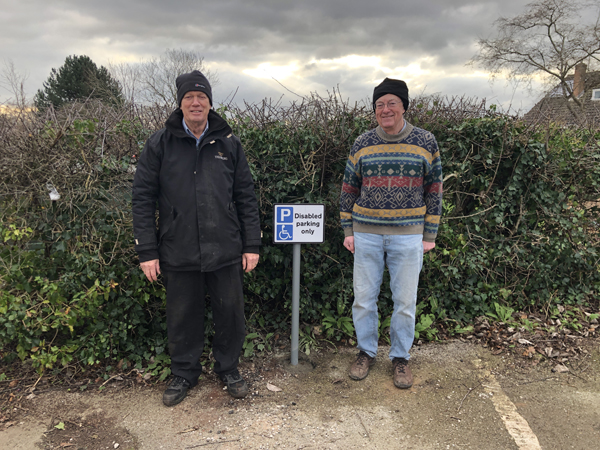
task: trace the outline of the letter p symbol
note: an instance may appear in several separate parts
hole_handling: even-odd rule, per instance
[[[284,207],[286,208],[279,208],[279,223],[292,223],[293,221],[293,208],[289,207]]]

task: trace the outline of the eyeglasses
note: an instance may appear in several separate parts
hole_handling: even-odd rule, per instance
[[[375,104],[375,109],[378,110],[384,109],[386,106],[390,109],[393,109],[397,107],[403,103],[399,101],[391,101],[387,103],[379,102]]]

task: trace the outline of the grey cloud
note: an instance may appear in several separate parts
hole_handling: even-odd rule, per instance
[[[29,91],[34,92],[48,75],[51,68],[60,66],[68,54],[89,54],[99,65],[126,56],[135,59],[159,54],[167,48],[183,48],[202,52],[207,64],[236,66],[221,74],[223,88],[239,89],[236,98],[254,98],[267,92],[286,93],[274,80],[257,80],[241,73],[245,68],[253,68],[264,62],[283,65],[298,61],[304,81],[296,82],[294,88],[305,86],[326,90],[338,85],[353,98],[361,99],[370,95],[372,87],[368,80],[381,79],[386,75],[372,68],[325,70],[317,64],[311,64],[312,59],[332,59],[354,54],[366,56],[380,55],[389,67],[405,66],[424,56],[435,58],[431,70],[467,70],[462,65],[473,55],[473,44],[479,36],[488,34],[494,20],[501,14],[507,15],[519,13],[524,3],[520,0],[491,1],[461,0],[425,0],[414,2],[387,0],[366,2],[362,0],[309,0],[300,2],[287,0],[235,0],[215,1],[181,0],[174,2],[159,0],[33,0],[26,2],[10,1],[0,14],[0,43],[4,58],[11,58],[20,70],[30,72]]]
[[[498,13],[497,2],[480,3],[466,0],[405,2],[391,1],[367,2],[363,0],[337,1],[314,0],[301,2],[281,1],[247,1],[201,2],[184,0],[176,2],[152,1],[63,1],[39,4],[41,9],[56,15],[63,11],[72,10],[96,22],[79,30],[79,37],[95,38],[110,34],[115,39],[126,39],[130,42],[148,39],[152,41],[168,40],[186,42],[190,45],[200,44],[209,51],[210,47],[233,45],[244,49],[249,58],[255,55],[267,56],[276,51],[284,51],[323,58],[352,53],[367,54],[390,48],[407,47],[416,51],[439,51],[456,42],[462,45],[484,33]],[[512,5],[521,4],[516,0],[503,2],[503,12]]]

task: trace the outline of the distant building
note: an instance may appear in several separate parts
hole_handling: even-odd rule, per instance
[[[576,66],[574,74],[567,77],[566,82],[573,91],[573,96],[581,102],[583,109],[572,99],[567,99],[563,94],[563,89],[560,84],[547,93],[531,110],[524,115],[524,120],[529,123],[559,123],[565,125],[575,125],[592,126],[600,129],[600,71],[587,72],[587,66],[581,63]]]

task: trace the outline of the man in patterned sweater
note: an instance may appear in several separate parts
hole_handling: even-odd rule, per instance
[[[416,303],[419,276],[422,266],[424,253],[434,248],[442,209],[442,168],[437,142],[432,134],[405,121],[404,114],[409,107],[408,88],[404,81],[387,78],[374,89],[373,106],[379,126],[357,138],[351,150],[345,171],[340,202],[341,221],[345,234],[344,246],[354,254],[354,290],[353,319],[357,336],[359,353],[349,372],[350,379],[364,380],[375,361],[378,343],[378,318],[377,303],[385,265],[390,273],[394,305],[390,328],[391,342],[389,357],[392,362],[394,385],[399,388],[411,388],[414,379],[408,364],[409,354],[414,338]]]

